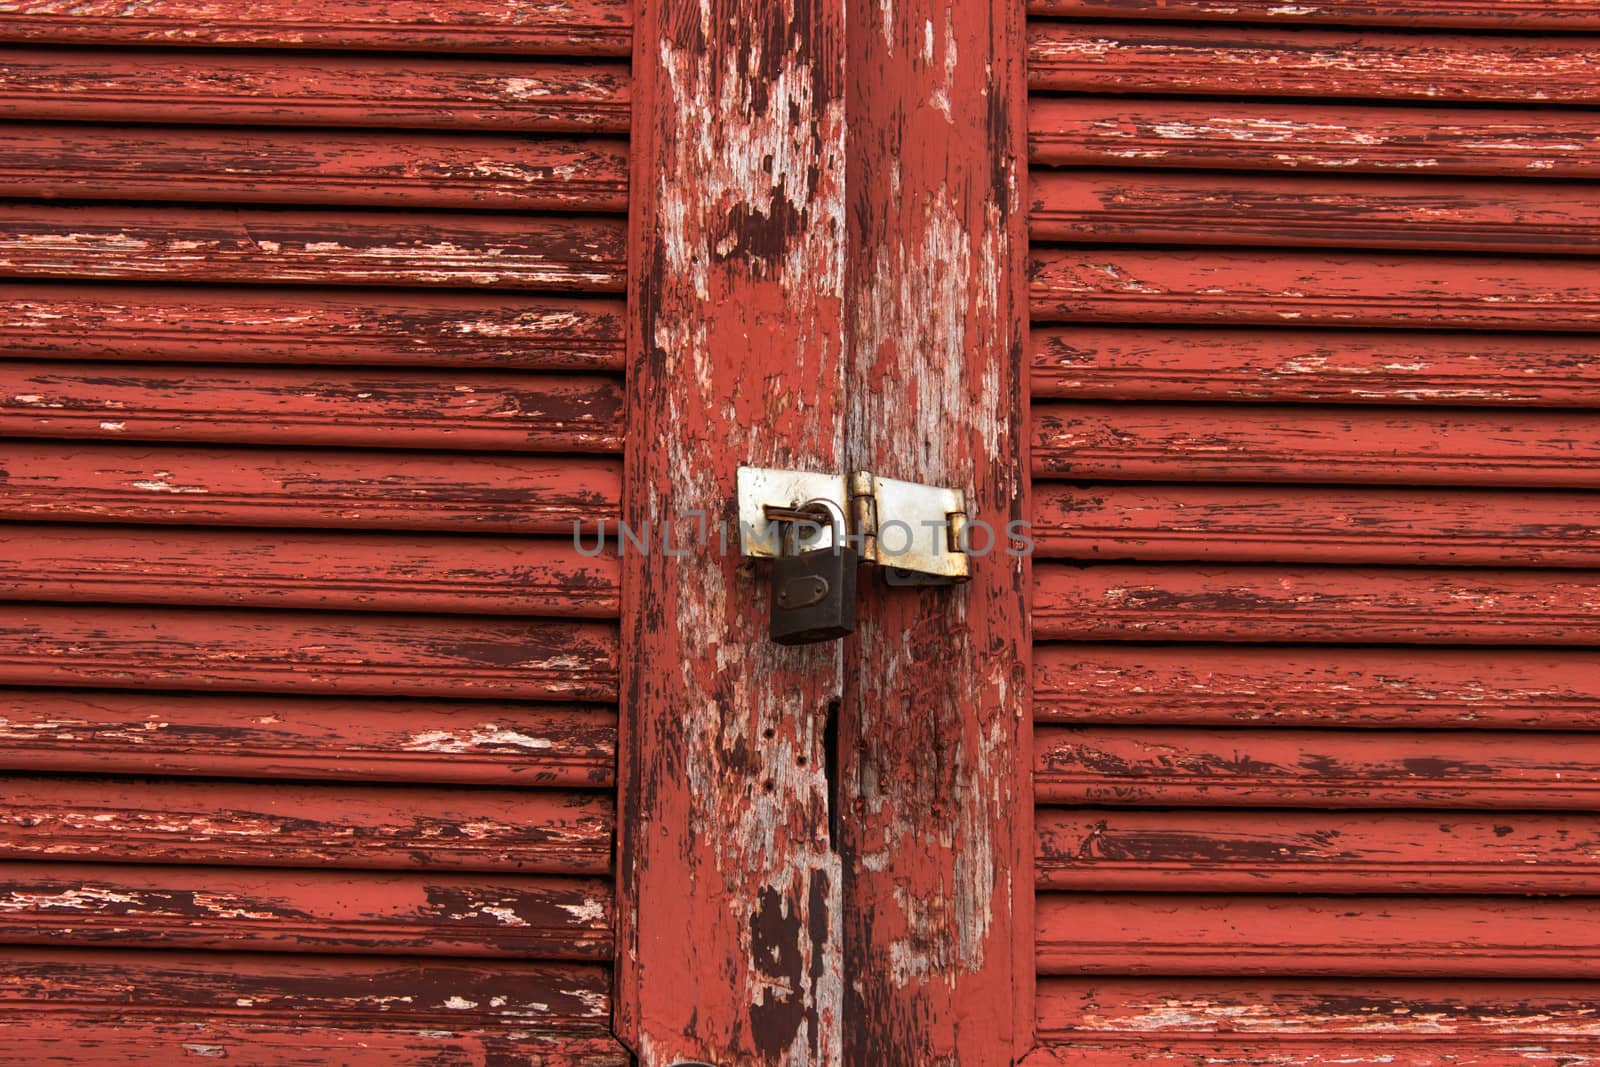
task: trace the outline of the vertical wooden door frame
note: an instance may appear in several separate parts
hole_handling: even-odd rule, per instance
[[[1023,3],[1018,0],[853,3],[842,0],[640,0],[635,31],[627,457],[623,518],[652,550],[624,545],[616,1027],[645,1067],[695,1060],[721,1065],[1011,1064],[1031,1045],[1033,1008],[1028,559],[1008,551],[1007,524],[1026,519]],[[842,643],[787,650],[767,641],[767,572],[737,559],[734,472],[739,463],[841,472],[851,468],[964,488],[976,526],[974,581],[958,589],[889,589],[864,569],[858,636]]]

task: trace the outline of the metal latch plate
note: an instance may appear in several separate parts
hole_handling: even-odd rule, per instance
[[[960,545],[965,517],[964,492],[958,489],[931,486],[873,475],[872,480],[875,516],[874,557],[879,565],[921,575],[958,580],[969,578],[969,558]]]
[[[775,558],[781,552],[779,523],[769,520],[766,513],[768,507],[797,508],[811,500],[824,500],[834,503],[846,516],[849,510],[846,478],[839,475],[764,468],[740,467],[737,472],[738,515],[741,555],[754,558]]]
[[[968,579],[970,559],[964,547],[965,497],[963,490],[931,486],[859,472],[847,476],[777,469],[739,467],[737,474],[740,551],[746,557],[773,558],[780,554],[780,520],[768,519],[768,509],[794,509],[817,499],[838,505],[850,524],[849,533],[863,560],[890,569],[893,584],[940,584]]]

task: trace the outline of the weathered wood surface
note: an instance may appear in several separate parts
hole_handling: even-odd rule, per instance
[[[1088,243],[1176,244],[1402,249],[1488,253],[1593,254],[1600,246],[1600,206],[1592,186],[1573,183],[1510,185],[1504,182],[1381,177],[1183,174],[1148,171],[1039,172],[1031,178],[1030,230],[1034,239]]]
[[[1392,25],[1418,27],[1464,27],[1502,31],[1537,30],[1600,30],[1600,4],[1592,0],[1400,0],[1391,3],[1372,0],[1317,0],[1307,3],[1286,4],[1278,0],[1027,0],[1030,15],[1084,18],[1150,18],[1180,20],[1282,22],[1297,24]]]
[[[1072,723],[1162,724],[1208,726],[1246,725],[1585,730],[1600,728],[1600,654],[1554,649],[1486,649],[1190,646],[1148,647],[1107,644],[1046,644],[1036,650],[1035,711],[1040,721]]]
[[[518,59],[414,59],[399,64],[391,57],[301,55],[283,56],[228,53],[0,48],[0,118],[39,121],[231,125],[388,127],[564,133],[627,133],[629,126],[630,81],[626,65]]]
[[[1292,977],[1343,976],[1594,979],[1600,972],[1593,902],[1584,899],[1532,900],[1485,898],[1325,897],[1069,894],[1049,893],[1037,900],[1040,973],[1190,976],[1205,977],[1219,973]]]
[[[699,513],[721,523],[734,496],[737,465],[842,471],[846,239],[845,6],[838,0],[753,5],[741,0],[641,0],[636,8],[634,168],[650,179],[632,182],[628,431],[626,521],[693,539]],[[840,695],[840,647],[784,648],[768,641],[768,577],[711,542],[680,555],[631,555],[625,560],[619,850],[618,941],[615,1025],[644,1067],[699,1061],[757,1067],[840,1063],[842,1036],[840,863],[829,824],[839,793],[830,787],[829,705]]]
[[[1514,894],[1590,893],[1600,869],[1600,820],[1591,815],[1441,812],[1375,813],[1371,812],[1061,809],[1044,807],[1037,813],[1039,887],[1087,892],[1331,893]]]
[[[127,952],[20,947],[7,950],[0,970],[0,1035],[19,1062],[107,1067],[155,1058],[176,1064],[196,1057],[296,1067],[468,1064],[512,1061],[536,1067],[623,1067],[629,1060],[606,1034],[609,994],[605,969],[588,964],[261,954],[238,956],[207,952]]]
[[[1600,489],[1600,416],[1585,412],[1380,409],[1375,408],[1093,404],[1041,404],[1034,410],[1033,470],[1041,478],[1442,485]]]
[[[1534,178],[1593,178],[1600,170],[1600,123],[1591,111],[1544,111],[1502,108],[1410,108],[1258,101],[1039,97],[1031,102],[1030,154],[1035,164],[1051,166],[1105,165],[1287,171],[1447,175]]]
[[[1600,737],[1585,733],[1470,731],[1331,730],[1266,729],[1261,730],[1041,725],[1035,740],[1034,793],[1041,802],[1065,804],[1179,806],[1203,805],[1356,808],[1438,808],[1451,810],[1600,810]]]
[[[307,952],[603,961],[611,955],[611,890],[605,880],[522,876],[409,874],[319,870],[223,869],[97,864],[0,862],[0,939],[16,944]]]
[[[352,131],[271,131],[10,124],[0,126],[0,196],[162,201],[336,205],[371,207],[619,212],[626,209],[627,165],[626,143],[620,139],[569,139]]]
[[[52,279],[364,286],[423,286],[601,292],[619,292],[625,284],[625,224],[609,218],[364,212],[117,206],[47,205],[11,201],[0,207],[0,276]]]
[[[160,530],[58,525],[0,524],[0,600],[284,608],[288,609],[616,618],[619,608],[620,565],[614,551],[589,558],[569,539],[431,537],[194,529]]]
[[[617,696],[617,629],[605,623],[498,619],[462,616],[188,610],[176,608],[48,605],[12,606],[0,616],[0,684],[358,695],[613,702]]]
[[[1202,566],[1118,565],[1074,566],[1056,563],[1035,567],[1034,627],[1043,640],[1147,640],[1592,646],[1600,643],[1600,571],[1416,569],[1226,565]]]
[[[1141,322],[1307,326],[1471,328],[1480,329],[1594,330],[1600,327],[1600,284],[1592,264],[1576,260],[1287,251],[1271,253],[1271,270],[1263,270],[1262,252],[1237,250],[1040,248],[1031,255],[1033,317],[1036,322]]]
[[[1032,393],[1036,399],[1259,402],[1582,407],[1600,407],[1600,338],[1582,335],[1450,333],[1215,328],[1173,329],[1103,326],[1035,328],[1032,337]]]
[[[189,45],[321,49],[365,49],[420,52],[447,51],[565,56],[590,55],[628,56],[632,11],[628,0],[493,0],[451,3],[447,8],[401,0],[329,0],[310,10],[298,0],[146,0],[134,6],[114,0],[9,0],[0,7],[0,40],[40,43],[169,46]]]
[[[497,373],[479,370],[447,377],[436,371],[197,367],[190,365],[12,361],[0,360],[0,432],[11,436],[306,446],[570,453],[621,453],[623,385],[613,376]]]
[[[1285,980],[1093,978],[1044,980],[1040,982],[1039,1029],[1044,1046],[1027,1067],[1097,1067],[1110,1062],[1169,1067],[1392,1067],[1590,1067],[1600,1061],[1600,986],[1592,982],[1523,982],[1293,979]]]
[[[1600,495],[1592,493],[1233,485],[1228,486],[1107,484],[1079,486],[1043,483],[1036,487],[1033,536],[1039,556],[1087,560],[1185,561],[1572,567],[1600,567]]]
[[[625,311],[621,299],[484,295],[427,290],[350,292],[285,289],[72,284],[7,281],[0,284],[0,359],[111,360],[445,367],[563,370],[621,370]]]
[[[364,451],[205,449],[133,444],[111,445],[9,441],[0,462],[0,519],[31,521],[48,520],[405,530],[540,533],[572,537],[576,524],[590,529],[601,519],[614,517],[621,490],[619,464],[611,459],[536,456],[462,456]]]
[[[444,699],[435,701],[184,693],[139,693],[85,690],[0,688],[0,769],[14,771],[393,782],[610,789],[615,783],[617,716],[609,707]]]
[[[1562,104],[1600,104],[1600,86],[1593,73],[1600,60],[1600,46],[1593,37],[1473,35],[1293,28],[1102,23],[1034,22],[1029,31],[1029,77],[1032,91],[1272,97],[1357,98],[1443,102]]]
[[[0,1036],[24,1063],[56,1067],[117,1067],[161,1055],[176,1063],[190,1057],[231,1057],[243,1062],[288,1067],[435,1067],[439,1064],[514,1062],[525,1067],[629,1067],[631,1057],[613,1038],[592,1031],[534,1030],[529,1025],[484,1024],[454,1016],[452,1027],[393,1024],[377,1002],[350,999],[353,1006],[345,1024],[300,1023],[287,1016],[260,1022],[175,1010],[160,1014],[94,1004],[85,1009],[56,1009],[0,1021]],[[129,967],[123,989],[146,981],[147,970]]]
[[[842,1063],[910,1067],[933,1063],[1009,1067],[1031,1044],[1028,752],[1028,560],[998,552],[975,563],[971,583],[951,589],[889,589],[865,573],[858,634],[849,649],[840,726],[840,829],[845,866],[845,1042]],[[968,516],[1004,536],[1009,522],[1027,518],[1026,405],[1025,33],[1022,5],[1004,0],[948,5],[848,4],[849,28],[850,371],[847,457],[852,468],[965,490]]]
[[[176,778],[88,778],[6,775],[0,795],[0,859],[202,864],[224,866],[314,867],[330,869],[440,870],[608,875],[614,825],[614,799],[606,793],[544,790],[462,789],[408,785],[225,782]]]
[[[1031,26],[1033,389],[1038,554],[1081,562],[1036,564],[1035,661],[1040,971],[1095,976],[1083,981],[1040,980],[1038,1067],[1379,1067],[1571,1067],[1600,1064],[1600,1023],[1590,960],[1600,835],[1592,732],[1600,723],[1596,556],[1600,484],[1591,480],[1600,295],[1590,264],[1561,258],[1591,254],[1600,127],[1580,109],[1596,102],[1596,37],[1554,33],[1600,28],[1600,6],[1585,0],[1333,0],[1301,4],[1190,0],[1030,0]],[[1260,984],[1215,982],[1215,974],[1270,976]]]

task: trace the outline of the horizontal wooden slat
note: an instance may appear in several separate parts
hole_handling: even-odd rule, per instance
[[[1035,568],[1034,619],[1039,639],[1286,641],[1358,643],[1600,645],[1600,571],[1482,570],[1260,566],[1042,565]]]
[[[592,375],[534,375],[475,370],[446,376],[436,371],[255,368],[240,370],[169,364],[15,362],[0,360],[0,433],[17,436],[312,446],[605,453],[622,451],[622,388],[617,377]]]
[[[621,291],[625,273],[625,224],[611,218],[401,213],[157,207],[63,206],[10,202],[0,206],[0,275],[15,277],[332,285],[402,285],[605,292]]]
[[[616,700],[617,691],[617,632],[608,624],[428,615],[422,616],[88,606],[29,605],[0,612],[0,684],[344,694],[354,695],[553,700]]]
[[[1585,900],[1527,900],[1515,898],[1369,898],[1072,894],[1042,894],[1037,901],[1037,959],[1042,974],[1154,974],[1204,977],[1212,974],[1314,976],[1595,978],[1600,972],[1600,923],[1595,923],[1593,902]]]
[[[1030,1053],[1021,1067],[1101,1067],[1110,1061],[1128,1067],[1393,1067],[1400,1063],[1408,1067],[1594,1067],[1600,1063],[1600,1039],[1590,1039],[1577,1045],[1532,1038],[1458,1045],[1444,1039],[1374,1036],[1355,1041],[1344,1038],[1298,1038],[1284,1043],[1262,1038],[1236,1040],[1231,1037],[1174,1041],[1163,1036],[1158,1045],[1152,1038],[1134,1042],[1098,1038],[1054,1045],[1047,1039]]]
[[[1322,488],[1240,485],[1067,485],[1040,483],[1034,489],[1035,513],[1032,534],[1040,556],[1095,560],[1117,560],[1449,565],[1600,566],[1600,494],[1559,492]]]
[[[1035,248],[1031,257],[1031,308],[1034,321],[1242,324],[1564,330],[1593,330],[1600,326],[1600,274],[1591,263],[1556,259],[1503,259],[1469,256],[1273,252],[1267,270],[1260,252],[1226,250]]]
[[[1600,735],[1589,733],[1287,729],[1214,729],[1158,727],[1040,726],[1035,739],[1034,781],[1037,799],[1047,803],[1174,806],[1217,805],[1352,808],[1429,808],[1488,810],[1600,810]],[[1597,818],[1592,853],[1600,865],[1600,822]]]
[[[0,523],[0,600],[127,603],[235,607],[615,618],[619,609],[620,569],[614,554],[587,556],[569,539],[427,537],[345,534],[334,535],[179,528],[162,530]]]
[[[618,212],[626,210],[627,148],[621,139],[555,140],[519,136],[397,135],[393,132],[267,131],[55,125],[0,125],[0,196],[200,202],[231,202],[423,208]]]
[[[1027,1061],[1029,1067],[1098,1067],[1110,1063],[1228,1067],[1523,1067],[1591,1067],[1600,1053],[1600,986],[1592,982],[1495,982],[1464,980],[1441,982],[1380,978],[1351,981],[1284,979],[1251,982],[1228,978],[1190,979],[1093,978],[1040,980],[1038,991],[1038,1034],[1050,1052]]]
[[[610,958],[611,891],[607,882],[591,879],[514,876],[387,874],[347,871],[195,868],[66,863],[7,863],[0,863],[0,943],[122,947],[514,957],[526,959],[605,960]]]
[[[1500,812],[1475,816],[1458,812],[1374,813],[1328,813],[1307,811],[1129,810],[1040,808],[1036,816],[1038,847],[1037,871],[1040,888],[1092,892],[1365,893],[1485,894],[1592,893],[1600,872],[1600,820],[1593,816]]]
[[[1145,647],[1120,645],[1042,644],[1035,649],[1034,710],[1039,721],[1136,724],[1463,727],[1541,730],[1600,729],[1600,654],[1566,650],[1383,648],[1259,648],[1220,646]]]
[[[150,445],[82,445],[8,440],[0,459],[0,518],[169,523],[537,533],[573,536],[575,522],[587,526],[616,514],[620,475],[616,460],[541,456],[487,456],[297,450],[191,449]]]
[[[152,285],[82,285],[13,282],[0,284],[0,358],[415,366],[568,370],[621,370],[623,363],[624,307],[620,300],[428,292],[325,292],[309,289],[201,288]]]
[[[1034,406],[1033,470],[1036,476],[1081,479],[1261,481],[1577,488],[1600,488],[1600,414],[1526,411],[1443,410],[1192,405],[1174,406],[1058,403]]]
[[[9,1053],[31,1063],[104,1065],[226,1057],[231,1062],[284,1065],[348,1064],[352,1067],[518,1061],[546,1067],[623,1067],[626,1055],[603,1056],[610,1008],[607,970],[590,964],[320,956],[19,948],[6,951],[0,970],[0,1031]]]
[[[357,780],[609,789],[614,784],[617,726],[614,710],[598,707],[483,702],[467,700],[416,701],[42,689],[0,689],[0,770],[294,779]]]
[[[1222,94],[1257,97],[1296,96],[1448,101],[1592,104],[1600,101],[1600,85],[1592,75],[1600,60],[1600,43],[1591,37],[1475,36],[1317,29],[1104,23],[1061,23],[1038,21],[1029,26],[1029,82],[1034,90],[1104,93]]]
[[[1256,329],[1143,329],[1135,327],[1074,326],[1038,328],[1032,332],[1032,392],[1035,397],[1097,400],[1295,402],[1600,407],[1600,337],[1563,335]]]
[[[1600,203],[1592,186],[1569,183],[1509,185],[1503,182],[1398,178],[1192,174],[1151,171],[1041,171],[1031,177],[1030,231],[1034,239],[1087,242],[1375,248],[1511,253],[1592,254],[1600,247]]]
[[[375,785],[222,782],[173,778],[133,779],[7,775],[0,791],[0,859],[92,860],[110,862],[404,870],[413,869],[603,875],[609,873],[614,799],[609,793]]]
[[[1562,178],[1591,178],[1600,173],[1600,121],[1589,111],[1393,107],[1214,100],[1035,98],[1030,105],[1030,159],[1041,166],[1098,165],[1289,171]]]
[[[283,56],[201,52],[0,48],[0,118],[127,123],[197,123],[215,125],[330,126],[627,133],[629,124],[629,80],[626,66],[618,63],[572,63],[524,59],[406,59],[353,55]]]
[[[628,55],[632,14],[628,0],[484,0],[440,6],[382,0],[329,0],[312,9],[299,0],[144,0],[134,7],[117,0],[10,0],[0,23],[0,39],[44,43],[233,46],[326,49],[364,49],[418,51],[506,52],[521,55]]]
[[[1593,0],[1400,0],[1380,3],[1375,0],[1316,0],[1306,3],[1285,4],[1280,0],[1028,0],[1028,12],[1033,15],[1120,19],[1139,18],[1277,22],[1295,24],[1369,24],[1434,27],[1469,27],[1504,31],[1531,29],[1585,30],[1600,29],[1600,4]]]

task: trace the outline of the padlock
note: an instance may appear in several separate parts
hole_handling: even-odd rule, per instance
[[[821,499],[808,501],[798,510],[817,515],[820,522],[786,522],[772,570],[771,639],[783,645],[808,644],[840,638],[854,631],[856,619],[856,575],[859,554],[847,542],[843,510],[835,503]],[[827,533],[827,544],[802,548],[802,528]]]

